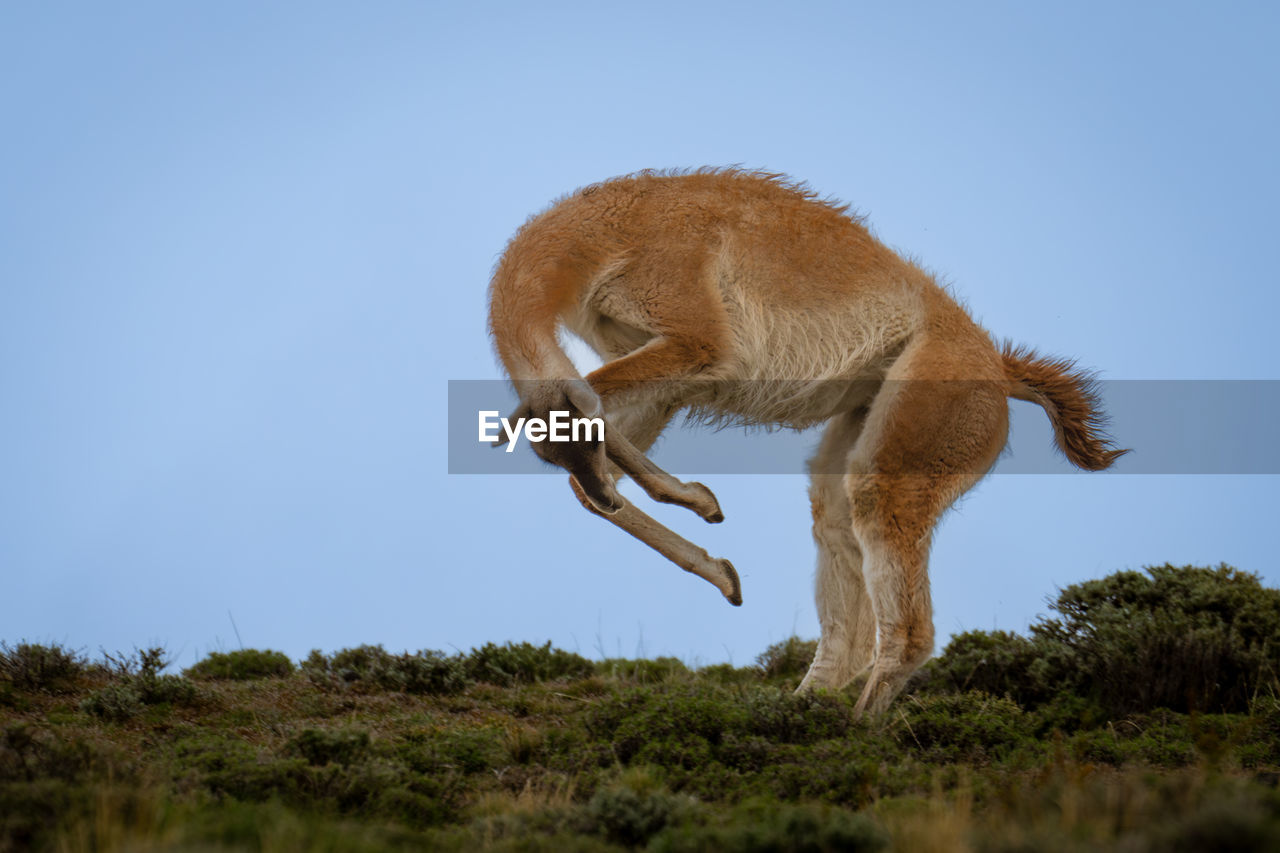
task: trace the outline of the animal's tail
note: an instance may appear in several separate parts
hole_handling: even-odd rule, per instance
[[[1006,374],[1011,383],[1009,394],[1013,398],[1033,402],[1045,409],[1053,426],[1057,445],[1071,463],[1085,470],[1097,471],[1110,467],[1117,458],[1130,451],[1115,448],[1106,432],[1107,419],[1100,407],[1096,378],[1088,372],[1078,369],[1072,360],[1044,358],[1028,348],[1014,345],[1006,340],[1001,353]]]

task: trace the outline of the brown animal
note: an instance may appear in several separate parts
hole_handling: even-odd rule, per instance
[[[934,637],[927,566],[932,532],[940,515],[991,468],[1007,441],[1009,397],[1036,402],[1047,410],[1061,451],[1081,469],[1104,470],[1121,454],[1105,437],[1091,379],[1066,363],[1006,344],[1002,350],[931,276],[877,241],[859,219],[782,176],[732,170],[702,170],[690,173],[640,173],[580,189],[529,220],[510,241],[491,282],[490,327],[498,354],[522,401],[518,415],[546,418],[554,409],[606,419],[604,441],[534,445],[538,455],[570,472],[570,484],[584,506],[647,543],[673,562],[711,582],[736,606],[742,599],[734,567],[677,535],[619,496],[614,483],[628,474],[655,500],[683,505],[712,523],[723,519],[716,497],[702,484],[679,482],[643,455],[678,410],[736,422],[803,428],[825,422],[825,433],[810,465],[813,530],[819,552],[816,593],[822,638],[801,688],[840,688],[871,667],[855,711],[877,713],[886,709],[912,672],[932,654]],[[583,379],[557,341],[562,324],[586,341],[606,362]]]

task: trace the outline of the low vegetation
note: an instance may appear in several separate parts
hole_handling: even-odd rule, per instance
[[[374,645],[310,655],[297,666],[279,651],[215,652],[180,675],[167,674],[164,650],[148,649],[96,660],[57,646],[0,644],[0,850],[634,850],[677,851],[994,850],[1267,850],[1280,848],[1280,595],[1237,569],[1162,566],[1067,587],[1026,636],[1004,632],[963,633],[919,673],[885,718],[860,722],[851,715],[856,691],[793,695],[814,645],[794,637],[765,650],[751,667],[691,667],[676,659],[591,661],[547,644],[489,644],[465,654],[393,653]]]

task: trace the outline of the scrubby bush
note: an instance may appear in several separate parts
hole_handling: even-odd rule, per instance
[[[334,653],[330,661],[332,669],[346,681],[375,677],[391,669],[394,665],[397,656],[388,652],[380,645],[364,645],[356,647],[344,649]]]
[[[508,757],[502,745],[499,733],[491,729],[459,729],[443,732],[417,732],[409,734],[394,749],[395,755],[416,773],[431,776],[440,776],[456,773],[468,774],[485,773],[502,764]]]
[[[144,704],[141,695],[131,684],[112,684],[94,691],[80,703],[80,710],[110,722],[124,722],[142,712]]]
[[[147,705],[170,704],[187,705],[195,703],[199,697],[199,693],[195,685],[186,678],[172,675],[161,675],[160,671],[168,665],[165,651],[160,648],[150,648],[137,653],[138,664],[129,684],[137,691],[143,703]]]
[[[688,676],[691,672],[680,659],[672,657],[661,657],[654,659],[606,659],[595,664],[596,674],[618,680],[644,684],[658,683]]]
[[[82,740],[65,740],[47,730],[25,722],[14,722],[6,725],[0,732],[0,787],[12,782],[51,779],[62,781],[74,780],[84,775],[92,765],[95,757],[92,748]]]
[[[921,750],[930,760],[984,762],[1017,748],[1032,732],[1033,721],[1025,711],[1011,700],[978,692],[925,697],[901,704],[899,717],[892,721],[894,738],[905,748]]]
[[[399,657],[396,665],[390,672],[392,680],[406,693],[440,695],[456,693],[464,689],[468,683],[465,667],[461,657],[457,655],[450,656],[438,651],[424,650],[412,655],[406,654]]]
[[[579,655],[552,647],[550,640],[540,647],[527,642],[498,645],[490,643],[472,651],[465,661],[467,674],[473,680],[502,686],[543,681],[586,678],[594,674],[596,665]]]
[[[244,649],[228,652],[214,652],[185,671],[187,678],[218,680],[248,680],[261,678],[289,676],[294,670],[294,664],[283,652],[267,650]]]
[[[655,765],[674,772],[690,784],[689,791],[704,792],[723,788],[715,777],[732,767],[734,777],[740,772],[755,772],[778,761],[799,770],[806,759],[803,751],[791,748],[844,740],[853,729],[851,698],[838,694],[796,695],[769,685],[729,688],[711,684],[687,683],[635,688],[602,698],[587,713],[586,724],[593,737],[608,744],[610,758],[629,766]],[[777,787],[796,788],[799,781],[779,780]],[[729,784],[737,788],[742,780],[736,779]]]
[[[1035,705],[1047,700],[1057,693],[1061,686],[1053,681],[1061,670],[1061,651],[1056,650],[1053,644],[1035,641],[1014,633],[1003,631],[970,631],[953,636],[940,656],[926,666],[912,687],[930,693],[950,693],[976,691],[1010,698],[1022,705]]]
[[[167,705],[194,705],[201,701],[202,695],[196,685],[184,677],[159,674],[168,665],[165,649],[152,647],[127,656],[104,654],[104,664],[99,668],[112,678],[113,682],[93,692],[79,703],[81,710],[108,721],[121,722],[139,714],[144,706]]]
[[[0,729],[0,850],[10,851],[56,849],[49,841],[50,829],[65,821],[68,816],[85,813],[93,806],[93,792],[86,784],[94,771],[108,761],[109,751],[99,749],[82,738],[61,736],[43,724],[37,726],[26,722],[12,722]],[[132,775],[126,767],[116,767],[116,783],[132,782]]]
[[[649,849],[658,853],[720,853],[724,851],[796,851],[868,853],[885,849],[890,844],[887,835],[867,816],[837,808],[807,804],[786,804],[766,800],[746,803],[734,809],[728,820],[714,825],[685,824],[655,837]]]
[[[162,675],[150,680],[139,679],[138,686],[144,704],[151,705],[167,704],[180,705],[191,705],[200,701],[201,695],[198,687],[186,678],[172,675]]]
[[[1146,574],[1128,571],[1064,588],[1052,606],[1062,616],[1032,625],[1033,638],[1061,650],[1064,688],[1093,696],[1106,711],[1115,715],[1159,707],[1182,711],[1244,711],[1261,686],[1274,683],[1280,660],[1280,591],[1262,586],[1258,576],[1223,565],[1215,569],[1165,566],[1147,568]]]
[[[780,642],[771,645],[757,657],[756,662],[767,678],[801,678],[807,671],[815,656],[818,640],[804,640],[794,635]]]
[[[67,687],[72,680],[84,671],[85,661],[82,655],[57,645],[47,646],[38,644],[22,643],[12,647],[0,641],[0,683],[7,683],[19,690],[57,692]]]
[[[588,728],[598,736],[609,739],[619,760],[627,764],[634,759],[659,765],[690,764],[730,733],[748,733],[746,710],[739,698],[724,690],[701,687],[660,685],[655,687],[635,689],[603,700],[592,708],[587,720]]]
[[[853,725],[851,705],[846,697],[829,693],[795,693],[762,687],[744,693],[740,700],[744,708],[746,732],[779,743],[811,744],[823,740],[846,737]]]
[[[1255,791],[1238,790],[1234,791],[1214,791],[1197,807],[1186,811],[1161,826],[1153,827],[1151,849],[1180,853],[1202,853],[1206,851],[1230,851],[1236,853],[1275,851],[1280,832],[1280,823],[1274,802],[1269,803]]]
[[[703,666],[696,671],[700,680],[726,685],[739,684],[759,683],[763,675],[762,671],[758,666],[736,667],[728,663]]]
[[[288,750],[306,759],[311,766],[320,766],[331,763],[348,765],[365,756],[369,750],[370,738],[368,731],[352,729],[326,730],[307,728],[289,741]]]
[[[301,670],[314,684],[325,687],[357,686],[366,689],[382,689],[422,695],[445,695],[460,692],[469,683],[462,657],[432,650],[394,655],[379,646],[365,645],[342,650],[329,657],[315,649],[301,664]]]
[[[312,649],[308,656],[299,662],[298,669],[314,686],[322,688],[329,688],[341,686],[344,682],[333,669],[331,657],[326,655],[318,649]]]
[[[1027,638],[1006,632],[973,631],[956,636],[917,684],[927,693],[975,689],[1010,698],[1028,708],[1087,699],[1101,716],[1114,717],[1160,707],[1181,711],[1243,712],[1261,688],[1274,685],[1280,666],[1280,591],[1262,586],[1257,576],[1224,565],[1215,569],[1164,565],[1141,572],[1128,571],[1065,587],[1050,606],[1059,616],[1037,620]]]
[[[697,804],[691,797],[673,794],[664,790],[637,791],[627,785],[598,789],[585,806],[583,830],[604,836],[610,842],[632,848],[644,845],[655,835],[670,826],[678,825],[696,814]]]

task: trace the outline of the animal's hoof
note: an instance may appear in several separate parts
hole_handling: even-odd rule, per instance
[[[742,602],[741,584],[739,576],[731,562],[726,559],[718,559],[716,563],[723,577],[724,583],[718,585],[728,601],[735,606],[741,606]]]
[[[583,507],[592,512],[607,516],[614,515],[626,506],[626,500],[614,489],[589,495],[580,483],[575,475],[571,474],[569,478],[571,489]]]
[[[588,499],[593,507],[602,514],[611,517],[627,505],[625,499],[619,496],[616,501],[600,503],[594,498],[590,497]]]
[[[691,482],[687,486],[695,492],[695,497],[687,505],[708,523],[719,523],[724,521],[724,515],[713,492],[703,484],[696,482]]]

